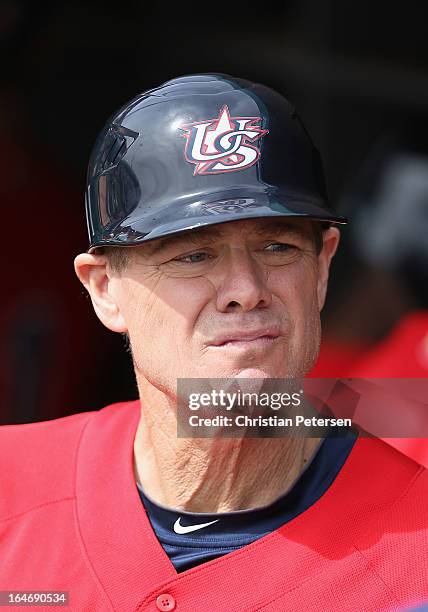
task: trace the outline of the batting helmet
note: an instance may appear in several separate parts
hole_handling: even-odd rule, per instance
[[[328,207],[321,158],[295,110],[285,98],[267,87],[223,74],[201,74],[177,78],[137,96],[111,117],[96,142],[89,163],[86,198],[86,210],[90,243],[89,249],[109,245],[133,245],[164,236],[218,223],[261,217],[303,217],[334,223],[347,223],[346,218],[337,215]]]

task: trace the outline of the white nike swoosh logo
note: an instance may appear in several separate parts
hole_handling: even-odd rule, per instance
[[[180,518],[182,517],[179,517],[174,524],[173,528],[175,533],[180,534],[186,534],[203,528],[218,522],[219,519],[209,522],[201,524],[186,526],[182,526],[180,523]]]

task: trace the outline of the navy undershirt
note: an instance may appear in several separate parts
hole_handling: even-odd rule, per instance
[[[271,504],[260,508],[223,513],[195,513],[171,509],[154,502],[143,491],[141,485],[137,483],[139,493],[154,531],[157,537],[178,573],[238,549],[270,533],[305,511],[323,495],[335,479],[346,460],[357,438],[357,433],[350,429],[344,435],[342,427],[340,432],[335,428],[322,442],[315,455],[303,471],[290,490]],[[181,534],[174,533],[174,525],[178,518],[181,526],[192,526],[215,521],[210,525],[189,533]]]

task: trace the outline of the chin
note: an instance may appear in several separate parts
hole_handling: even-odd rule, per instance
[[[239,365],[233,362],[227,363],[217,363],[199,368],[197,374],[194,375],[195,378],[220,379],[259,379],[286,378],[295,376],[295,374],[287,372],[284,367],[280,368],[278,364],[270,363],[255,365]],[[190,379],[193,376],[187,375]]]
[[[273,372],[268,368],[255,367],[251,366],[249,367],[241,368],[238,373],[232,376],[238,379],[246,379],[244,378],[253,379],[265,379],[274,378],[278,377],[277,373]]]

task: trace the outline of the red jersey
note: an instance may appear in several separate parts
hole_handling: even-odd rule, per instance
[[[421,310],[410,313],[402,318],[386,339],[380,342],[359,361],[355,363],[347,374],[352,377],[358,377],[387,378],[391,377],[404,378],[419,378],[424,379],[428,377],[428,310]],[[419,463],[428,467],[428,438],[384,438],[387,442]]]
[[[0,506],[0,591],[69,591],[69,610],[83,612],[176,610],[182,612],[193,612],[197,610],[238,612],[286,610],[290,612],[371,611],[402,610],[428,598],[428,471],[379,439],[359,438],[334,482],[316,503],[284,526],[240,549],[178,574],[154,533],[138,494],[133,471],[133,444],[140,412],[140,403],[136,401],[109,406],[99,411],[82,413],[46,422],[0,427],[0,459],[1,481]]]

